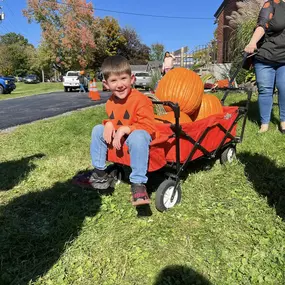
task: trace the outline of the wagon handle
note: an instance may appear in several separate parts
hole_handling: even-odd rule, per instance
[[[225,92],[221,100],[222,105],[224,106],[224,103],[230,91],[231,90],[235,90],[235,89],[231,87],[236,77],[242,68],[247,59],[252,56],[256,54],[257,53],[252,54],[246,53],[248,52],[243,52],[242,57],[243,55],[243,58],[240,64],[234,73],[231,77],[229,81],[228,88]]]

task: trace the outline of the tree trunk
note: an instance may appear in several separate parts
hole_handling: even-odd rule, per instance
[[[41,72],[42,70],[42,82],[45,82],[44,70],[42,68]]]

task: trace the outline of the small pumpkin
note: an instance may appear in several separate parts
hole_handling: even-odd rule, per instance
[[[159,81],[156,91],[156,95],[159,100],[164,101],[171,101],[179,104],[180,110],[188,114],[194,113],[196,109],[198,109],[201,103],[204,89],[204,85],[200,77],[194,72],[185,68],[181,67],[177,67],[167,72],[165,76]]]
[[[215,83],[217,87],[217,88],[221,89],[225,89],[229,87],[229,80],[227,79],[222,79],[224,80],[219,80]]]
[[[204,94],[202,97],[202,101],[200,107],[195,113],[191,115],[191,119],[194,121],[196,121],[207,117],[215,114],[219,114],[223,113],[223,108],[220,101],[216,96],[208,94]]]
[[[155,121],[158,123],[170,123],[174,124],[175,122],[175,116],[173,111],[170,111],[165,114],[159,115],[155,115]],[[191,118],[185,113],[184,112],[180,112],[180,116],[179,121],[181,123],[187,123],[192,122]]]

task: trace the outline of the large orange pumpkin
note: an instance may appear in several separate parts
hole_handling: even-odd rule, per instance
[[[170,111],[165,114],[159,115],[155,115],[155,121],[158,123],[170,123],[174,124],[175,122],[175,116],[173,111]],[[180,112],[180,116],[179,121],[181,123],[187,123],[192,122],[191,118],[185,113],[184,112]]]
[[[159,82],[156,91],[156,96],[162,101],[171,101],[179,104],[181,111],[190,114],[194,113],[196,109],[200,106],[204,89],[204,85],[202,81],[199,76],[194,72],[185,68],[180,67],[170,70]]]
[[[191,119],[194,121],[196,121],[207,117],[211,115],[224,113],[223,112],[223,108],[220,101],[216,96],[208,94],[204,94],[202,97],[202,102],[199,109],[193,114],[191,115]]]

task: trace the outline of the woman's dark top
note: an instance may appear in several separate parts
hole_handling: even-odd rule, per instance
[[[270,62],[285,63],[285,3],[281,0],[272,0],[264,3],[259,15],[258,20],[257,26],[263,27],[265,31],[265,34],[258,45],[259,46],[259,50],[255,58],[263,62]]]
[[[79,75],[78,78],[80,84],[84,84],[84,76],[83,75]]]

